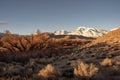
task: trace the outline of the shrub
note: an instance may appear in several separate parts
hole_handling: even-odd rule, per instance
[[[44,78],[45,79],[52,78],[56,78],[60,76],[61,74],[61,72],[56,68],[50,64],[48,64],[44,69],[40,70],[38,74],[39,76]]]
[[[108,58],[105,58],[100,64],[103,66],[112,66],[112,60]]]
[[[82,62],[80,62],[77,66],[77,68],[74,68],[74,75],[77,77],[85,77],[90,78],[95,75],[98,71],[99,69],[92,64],[92,63],[89,65]]]

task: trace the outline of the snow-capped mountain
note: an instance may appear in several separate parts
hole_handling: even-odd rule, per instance
[[[93,28],[87,27],[78,27],[77,29],[69,33],[71,35],[80,35],[88,37],[99,37],[107,33],[107,31],[105,30]]]
[[[87,37],[99,37],[107,33],[108,31],[101,29],[99,29],[87,27],[82,26],[84,27],[79,27],[76,29],[70,32],[64,31],[65,30],[58,31],[54,31],[56,32],[53,34],[57,35],[55,34],[60,35],[79,35]]]
[[[59,31],[55,31],[54,34],[57,35],[68,35],[68,32],[64,30],[57,30]]]

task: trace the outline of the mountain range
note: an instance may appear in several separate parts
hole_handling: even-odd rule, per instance
[[[54,32],[55,35],[79,35],[87,37],[98,37],[102,36],[107,33],[108,33],[108,31],[103,29],[99,29],[88,27],[80,26],[82,27],[79,27],[76,29],[70,32],[63,30],[59,30]]]
[[[99,29],[90,27],[81,26],[77,28],[76,29],[69,32],[70,31],[62,30],[58,30],[53,32],[54,35],[70,35],[74,36],[74,35],[78,36],[91,37],[96,38],[104,35],[111,31],[118,29],[120,27],[112,29],[108,31],[103,29]],[[1,33],[0,31],[0,37],[4,36],[5,34],[6,33]]]

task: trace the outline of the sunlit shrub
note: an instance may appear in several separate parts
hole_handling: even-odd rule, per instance
[[[57,77],[61,76],[61,71],[60,73],[59,69],[56,68],[50,64],[48,64],[44,69],[40,70],[38,74],[39,76],[45,78],[43,79],[53,78],[51,79],[55,78],[59,78]]]
[[[108,58],[105,58],[100,64],[103,66],[112,66],[112,60]]]
[[[74,75],[77,77],[86,77],[90,78],[95,75],[98,71],[99,70],[96,66],[92,64],[88,64],[81,62],[76,66],[78,67],[74,68]]]

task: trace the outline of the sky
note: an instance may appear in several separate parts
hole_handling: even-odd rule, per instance
[[[10,30],[12,33],[23,34],[30,34],[34,33],[37,29],[40,29],[41,32],[53,32],[56,30],[65,30],[70,31],[75,29],[80,26],[84,26],[96,28],[109,30],[120,26],[120,0],[0,0],[0,32],[2,32],[6,30]]]

